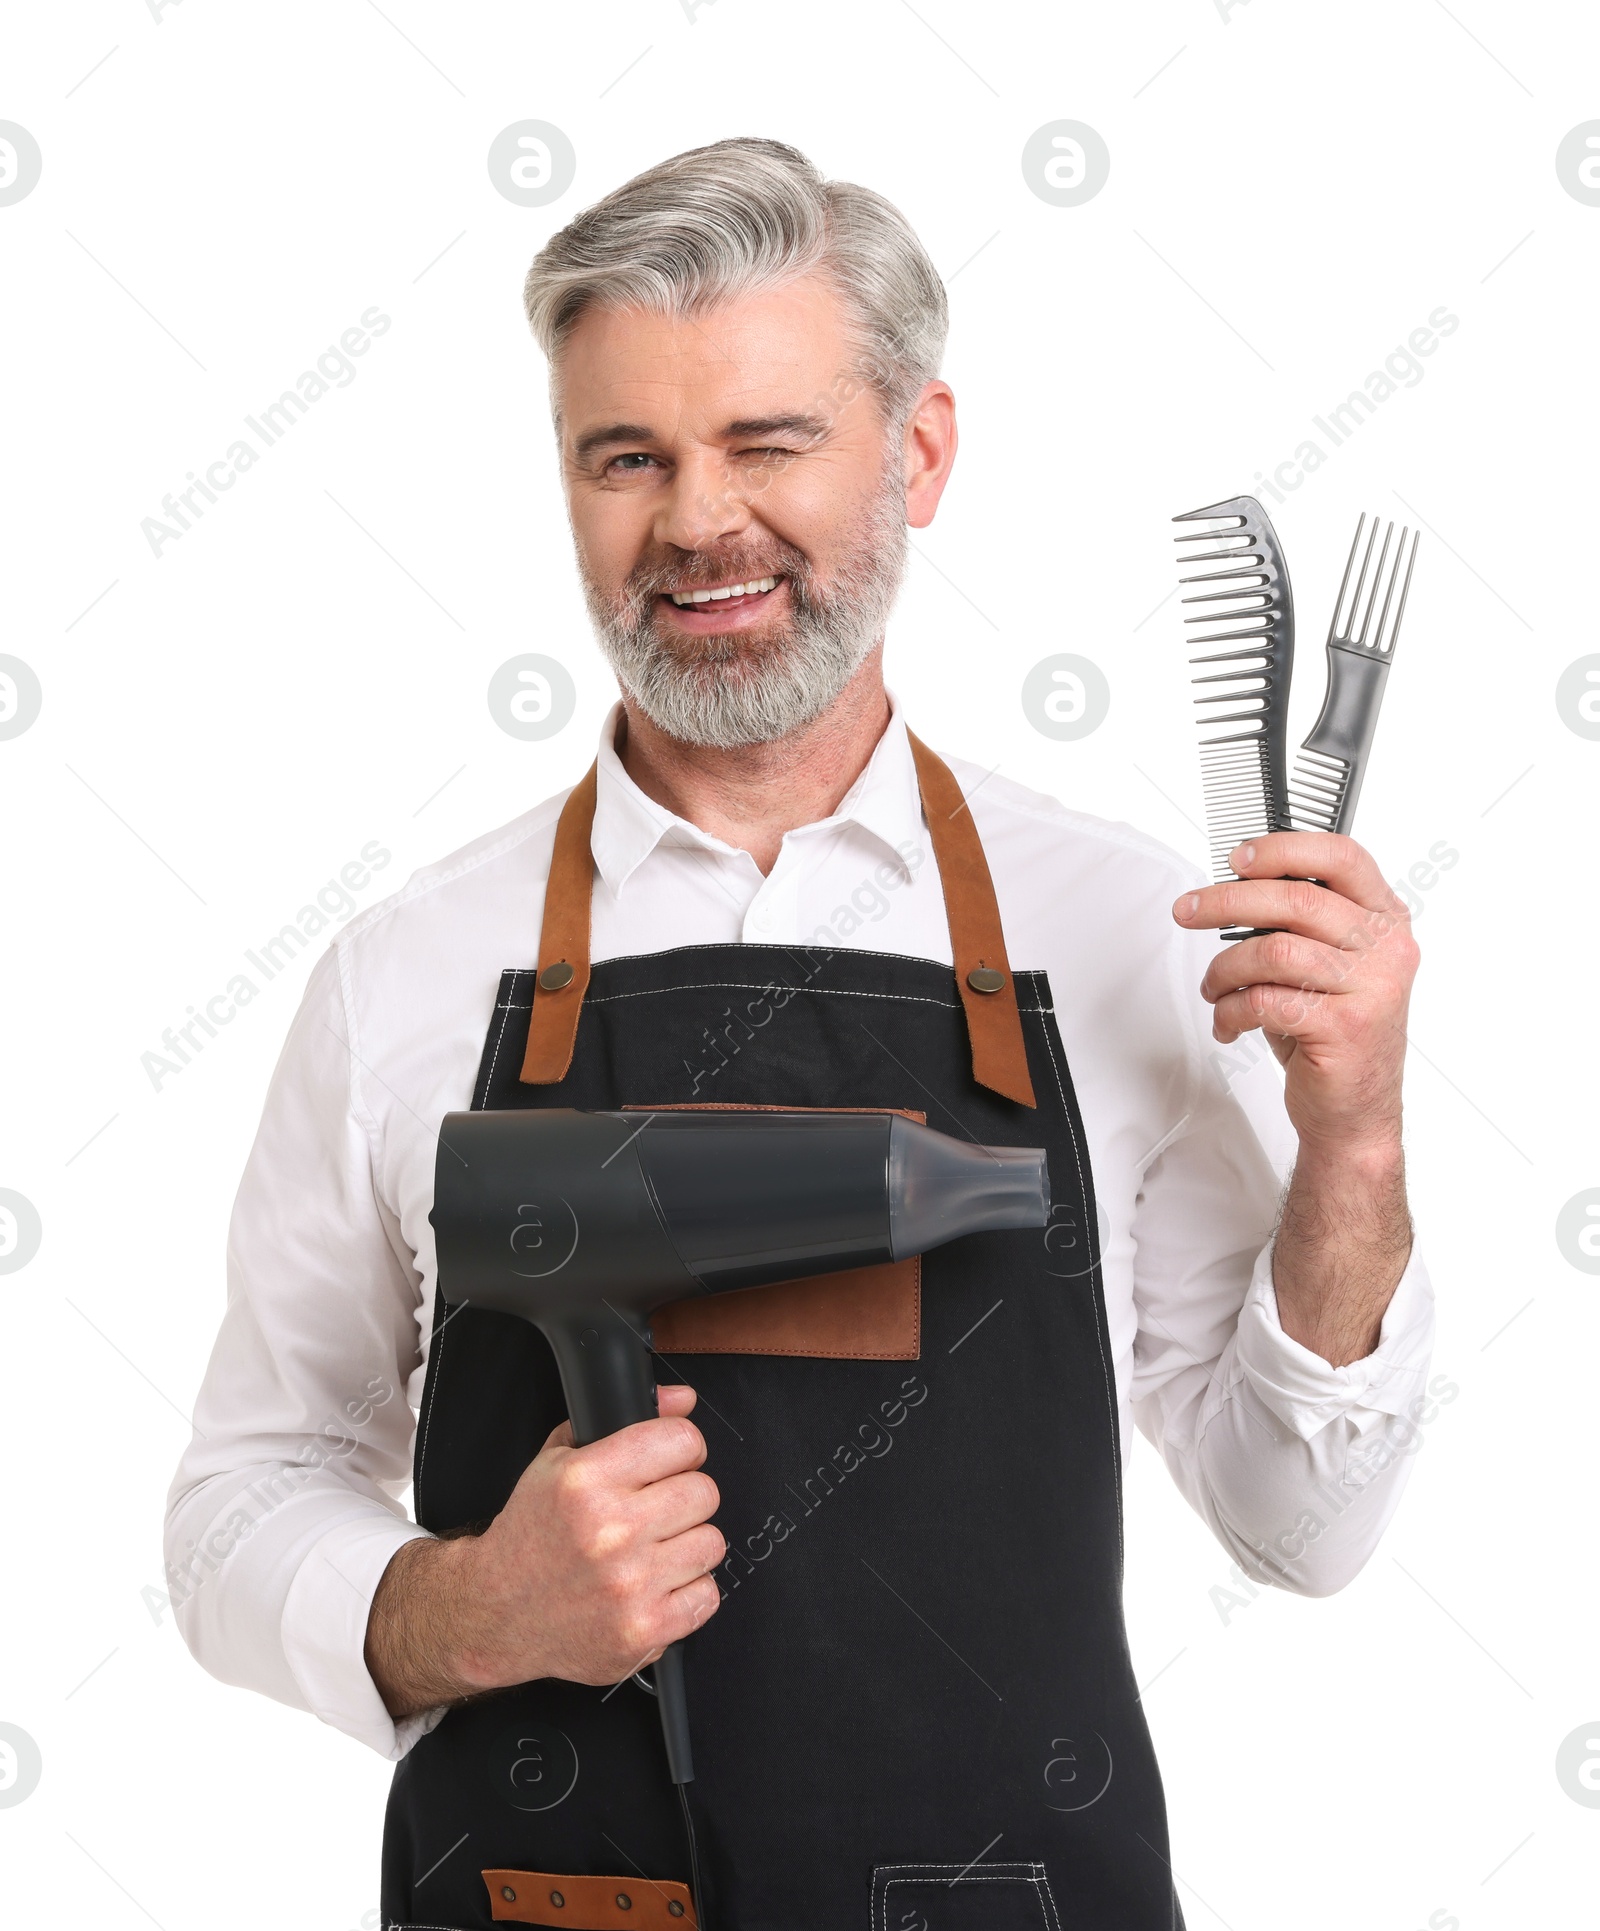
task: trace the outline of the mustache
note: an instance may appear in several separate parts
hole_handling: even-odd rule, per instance
[[[623,587],[623,597],[637,607],[646,606],[654,597],[668,591],[712,587],[728,581],[748,581],[769,575],[788,577],[797,588],[810,584],[811,566],[802,552],[782,543],[766,553],[744,550],[721,553],[684,552],[679,559],[639,565],[630,573]]]

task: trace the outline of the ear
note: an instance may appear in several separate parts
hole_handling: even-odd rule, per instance
[[[958,444],[954,395],[948,384],[936,378],[925,386],[905,430],[904,463],[907,523],[914,528],[926,528],[933,520],[954,462]]]

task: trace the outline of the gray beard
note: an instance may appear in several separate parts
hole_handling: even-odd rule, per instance
[[[907,544],[903,487],[889,470],[825,593],[804,553],[772,539],[702,562],[697,573],[681,564],[641,567],[614,600],[595,585],[580,560],[586,601],[602,648],[626,696],[666,735],[685,744],[723,749],[773,742],[808,726],[831,706],[881,638],[903,577]],[[654,600],[667,586],[758,578],[769,574],[788,578],[790,614],[779,629],[756,638],[744,632],[667,643],[658,632]]]

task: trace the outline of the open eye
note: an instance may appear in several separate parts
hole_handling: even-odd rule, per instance
[[[629,452],[611,459],[606,466],[608,472],[624,475],[638,475],[644,473],[644,466],[655,463],[657,459],[646,452]]]

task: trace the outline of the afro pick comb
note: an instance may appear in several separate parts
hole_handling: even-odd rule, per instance
[[[1375,569],[1372,562],[1379,524],[1361,515],[1340,588],[1327,639],[1328,683],[1321,711],[1298,756],[1288,795],[1296,828],[1349,833],[1407,599],[1417,546],[1417,533],[1402,527],[1398,544],[1393,543],[1394,523],[1387,524]],[[1359,551],[1362,561],[1353,592],[1346,596]]]

